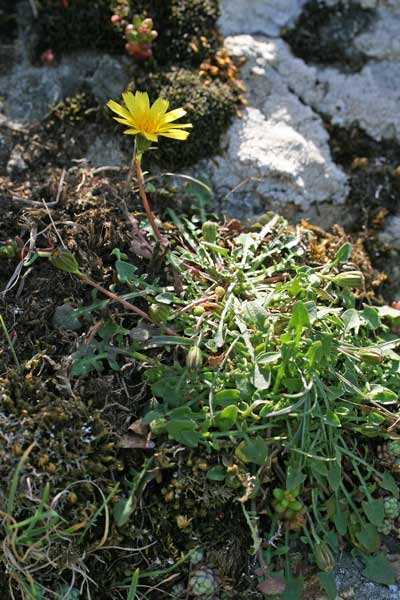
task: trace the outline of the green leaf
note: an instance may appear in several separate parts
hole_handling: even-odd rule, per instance
[[[388,388],[384,387],[380,385],[375,385],[377,386],[372,387],[368,394],[376,401],[382,404],[393,404],[398,402],[398,396],[395,392]]]
[[[342,479],[342,472],[341,465],[336,461],[337,462],[332,462],[329,466],[329,472],[328,479],[330,486],[333,491],[337,491],[339,489]]]
[[[135,600],[136,596],[137,586],[139,578],[139,568],[137,568],[134,572],[132,576],[131,582],[127,598],[127,600]]]
[[[382,525],[384,520],[384,505],[382,499],[370,499],[370,500],[362,502],[363,509],[369,521],[374,525],[378,527]]]
[[[350,331],[354,330],[355,334],[358,334],[361,323],[361,319],[360,318],[359,313],[356,309],[352,308],[347,310],[341,315],[342,321],[345,327],[345,334],[349,333]]]
[[[214,394],[213,399],[213,406],[221,406],[223,407],[232,404],[232,402],[238,402],[240,399],[240,392],[236,389],[224,389]]]
[[[134,511],[136,507],[137,503],[137,498],[132,494],[128,497],[121,498],[114,506],[113,514],[117,527],[120,527],[124,525],[128,522],[131,515]]]
[[[329,425],[335,427],[341,427],[341,422],[339,418],[334,412],[330,411],[323,416],[323,418],[324,422]]]
[[[294,329],[295,331],[296,344],[298,344],[301,338],[301,335],[304,328],[308,328],[311,326],[309,316],[307,309],[305,305],[302,301],[298,301],[293,307],[292,316],[289,321],[288,328],[289,330]]]
[[[193,448],[197,447],[198,443],[202,439],[202,435],[196,430],[195,422],[184,420],[175,420],[167,423],[166,427],[169,437],[182,444],[189,447]]]
[[[226,468],[225,468],[221,465],[216,465],[212,467],[207,471],[207,478],[213,481],[223,481],[226,477],[227,471],[226,473]]]
[[[328,596],[328,600],[336,600],[337,594],[337,588],[335,578],[333,572],[320,572],[319,575],[319,580],[322,587]]]
[[[250,301],[245,303],[243,317],[248,324],[256,325],[258,329],[263,330],[265,321],[268,316],[267,312],[260,301]]]
[[[240,443],[235,452],[238,457],[245,462],[250,462],[261,466],[265,463],[268,453],[268,446],[266,442],[259,435],[254,439],[249,439]]]
[[[291,575],[288,579],[285,578],[286,588],[282,595],[282,600],[301,600],[302,598],[304,579],[301,577],[293,578]]]
[[[382,476],[382,479],[380,483],[380,487],[386,490],[391,492],[395,498],[399,499],[399,487],[396,482],[392,475],[389,472],[385,471]]]
[[[336,509],[334,517],[334,522],[336,529],[340,535],[345,535],[347,531],[348,514],[348,511],[344,510],[340,507],[340,503],[336,502]]]
[[[238,413],[238,409],[236,405],[229,405],[215,415],[215,423],[218,428],[223,431],[227,431],[232,428],[232,427],[236,422]]]
[[[116,269],[118,278],[121,283],[126,283],[133,280],[136,272],[137,271],[137,267],[131,264],[121,260],[117,260],[115,264]]]
[[[377,530],[375,526],[370,523],[362,522],[360,531],[356,533],[356,537],[362,546],[370,553],[374,552],[377,548],[379,543],[379,538]]]
[[[394,570],[387,557],[382,553],[377,554],[379,555],[368,557],[363,557],[365,564],[365,568],[363,571],[363,575],[371,581],[379,584],[388,585],[394,584],[396,581],[396,575]]]
[[[170,304],[174,302],[177,302],[178,300],[174,293],[168,292],[162,292],[155,297],[155,300],[160,303],[169,305]]]
[[[369,328],[373,330],[378,329],[381,325],[380,317],[376,308],[371,306],[366,306],[361,312],[362,317],[365,322]]]
[[[287,469],[287,476],[286,485],[287,489],[291,490],[293,489],[300,488],[303,483],[305,479],[305,475],[297,468],[289,465]]]
[[[336,254],[332,263],[332,266],[334,266],[340,262],[347,262],[349,259],[351,255],[352,251],[352,247],[350,243],[346,242],[339,248],[339,249]]]

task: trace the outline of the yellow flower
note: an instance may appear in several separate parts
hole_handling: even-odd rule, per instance
[[[186,114],[186,112],[182,107],[168,112],[169,101],[159,98],[150,106],[150,102],[147,92],[136,91],[135,95],[131,92],[127,92],[122,94],[125,107],[112,100],[107,103],[108,107],[120,117],[112,117],[117,121],[130,127],[123,132],[126,134],[135,135],[139,134],[151,142],[158,142],[158,136],[162,136],[182,140],[186,140],[189,134],[185,129],[193,127],[190,123],[180,124],[172,123]]]

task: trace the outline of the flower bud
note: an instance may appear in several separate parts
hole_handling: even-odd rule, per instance
[[[187,355],[186,360],[186,364],[187,368],[191,371],[195,371],[199,369],[203,364],[203,360],[202,353],[199,347],[196,345],[191,347]]]
[[[114,24],[118,23],[120,20],[120,16],[116,14],[113,14],[111,17],[111,22]]]
[[[216,243],[217,239],[218,228],[216,222],[206,221],[202,226],[202,233],[204,241],[211,243]]]
[[[80,275],[79,266],[75,258],[71,252],[65,248],[64,248],[54,250],[50,257],[50,261],[54,267],[62,271],[74,274]]]
[[[223,298],[226,292],[226,290],[221,286],[217,286],[215,289],[215,294],[218,300],[219,300]]]
[[[148,312],[149,315],[152,320],[158,323],[167,321],[170,314],[170,309],[168,305],[154,303],[150,305]]]
[[[369,364],[380,364],[384,360],[384,356],[380,348],[360,348],[357,353],[358,357],[363,361]]]
[[[359,271],[349,271],[347,272],[342,272],[331,278],[331,281],[340,287],[345,288],[359,288],[364,287],[365,281],[363,273]]]
[[[331,572],[333,569],[335,564],[335,560],[331,550],[325,542],[321,541],[314,546],[314,554],[317,566],[323,571],[327,572]]]

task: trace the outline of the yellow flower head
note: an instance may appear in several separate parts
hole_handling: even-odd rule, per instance
[[[112,117],[117,121],[129,127],[123,133],[133,135],[141,135],[149,141],[154,142],[158,142],[158,136],[162,136],[182,140],[186,140],[189,135],[184,129],[193,127],[190,123],[180,124],[172,123],[186,114],[185,110],[180,108],[167,112],[170,103],[166,100],[159,98],[150,106],[150,102],[147,92],[136,91],[135,95],[131,92],[127,92],[122,94],[123,99],[125,106],[121,105],[111,99],[106,105],[120,117]]]

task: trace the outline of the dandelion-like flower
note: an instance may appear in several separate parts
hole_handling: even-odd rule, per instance
[[[165,99],[159,98],[150,106],[149,95],[145,92],[136,91],[136,93],[126,92],[122,94],[124,106],[112,100],[106,104],[119,117],[112,117],[117,121],[129,127],[123,133],[130,135],[137,135],[142,136],[150,142],[157,142],[159,136],[181,140],[186,140],[190,133],[184,130],[193,126],[189,123],[173,123],[178,119],[184,116],[187,112],[182,108],[178,108],[167,112],[170,103]]]

